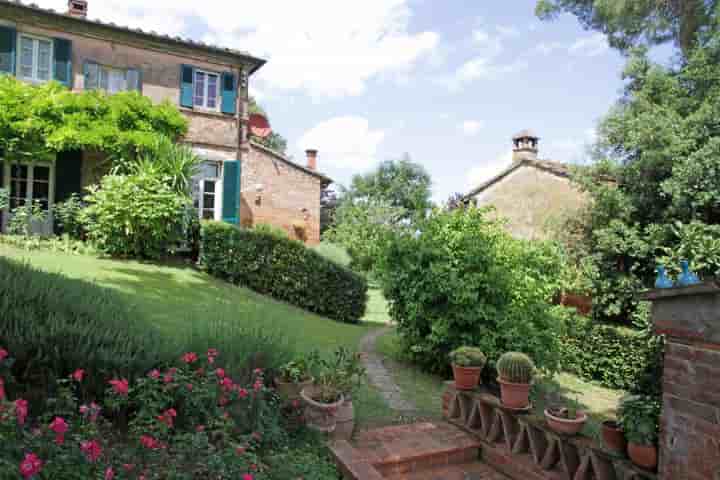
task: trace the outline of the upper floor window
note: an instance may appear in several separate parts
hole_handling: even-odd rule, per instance
[[[18,73],[19,77],[25,80],[35,82],[41,82],[50,81],[52,74],[53,40],[24,34],[19,34],[18,63]]]
[[[100,89],[112,94],[124,91],[141,90],[140,79],[140,71],[136,69],[127,69],[115,68],[88,61],[85,64],[85,90]]]
[[[218,96],[219,74],[199,70],[195,70],[194,87],[194,106],[197,107],[213,110],[217,110],[218,106]]]

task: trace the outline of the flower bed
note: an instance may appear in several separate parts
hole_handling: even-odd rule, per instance
[[[124,378],[109,378],[105,403],[100,404],[86,396],[84,385],[90,366],[76,370],[69,378],[59,380],[53,387],[54,394],[42,412],[33,412],[27,400],[22,398],[11,399],[5,389],[12,390],[13,380],[9,373],[13,360],[9,352],[0,348],[0,478],[48,479],[52,478],[73,479],[223,479],[266,480],[295,475],[292,458],[303,459],[298,465],[298,475],[307,470],[306,459],[313,458],[322,479],[336,478],[336,473],[323,454],[294,454],[287,449],[301,436],[305,436],[299,402],[283,407],[274,391],[266,386],[263,370],[256,368],[250,385],[237,384],[230,373],[215,367],[219,353],[212,348],[202,357],[191,351],[182,356],[177,366],[163,370],[152,370],[144,377],[131,382]],[[284,448],[282,474],[267,459],[275,459]]]

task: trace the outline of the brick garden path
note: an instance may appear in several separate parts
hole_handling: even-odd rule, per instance
[[[376,352],[376,341],[378,338],[392,330],[392,327],[384,327],[367,333],[360,341],[360,350],[363,354],[363,361],[370,383],[378,389],[384,399],[393,410],[400,411],[412,411],[416,410],[415,404],[403,398],[401,388],[394,382],[391,373],[384,367],[382,356]]]

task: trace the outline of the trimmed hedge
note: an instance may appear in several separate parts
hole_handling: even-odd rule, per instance
[[[578,324],[574,326],[573,330],[561,343],[562,366],[563,370],[574,373],[587,380],[596,381],[609,388],[636,390],[638,381],[647,369],[653,355],[655,342],[648,338],[645,332],[615,325],[594,323],[592,320],[575,317]]]
[[[225,223],[213,222],[203,222],[200,261],[210,274],[318,314],[343,322],[356,323],[365,313],[367,298],[367,282],[363,277],[329,260],[297,241],[264,231],[241,228]]]

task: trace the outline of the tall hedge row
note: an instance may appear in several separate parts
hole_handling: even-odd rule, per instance
[[[225,223],[205,222],[202,227],[200,262],[210,274],[324,316],[340,321],[351,323],[357,323],[365,312],[367,297],[367,283],[365,279],[346,268],[327,259],[297,241],[266,231],[241,228]]]
[[[588,319],[576,319],[579,323],[575,325],[561,343],[562,368],[587,380],[596,381],[606,387],[630,390],[637,388],[637,383],[652,362],[656,343],[643,332],[625,327],[607,324],[597,324]]]

